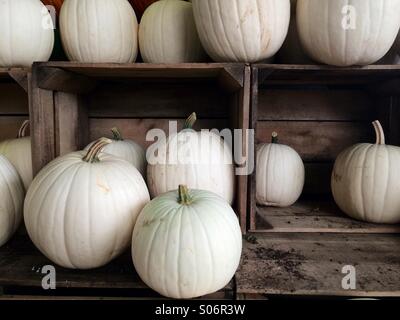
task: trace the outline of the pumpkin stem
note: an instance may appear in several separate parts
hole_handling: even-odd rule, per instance
[[[278,134],[277,132],[273,132],[272,134],[271,143],[276,144],[278,143]]]
[[[197,119],[197,116],[195,112],[193,112],[186,120],[184,125],[184,129],[192,129]]]
[[[191,202],[192,201],[190,196],[189,193],[187,186],[183,185],[179,185],[179,203],[182,205],[189,205]]]
[[[30,121],[29,120],[25,120],[22,124],[18,132],[17,138],[22,138],[26,136],[26,131],[30,123]]]
[[[94,143],[92,145],[89,149],[87,153],[83,158],[82,160],[86,162],[91,163],[99,162],[99,158],[98,157],[104,148],[106,146],[111,143],[113,141],[107,138],[100,138]]]
[[[113,140],[119,141],[123,141],[124,140],[121,133],[117,127],[115,127],[111,129],[111,131],[113,135]]]
[[[372,123],[374,127],[376,135],[376,144],[383,145],[385,144],[385,137],[383,129],[379,121],[377,120]]]

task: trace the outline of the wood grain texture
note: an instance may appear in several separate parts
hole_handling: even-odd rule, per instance
[[[399,253],[400,239],[399,235],[380,235],[328,234],[250,234],[244,244],[241,265],[236,275],[237,293],[254,294],[270,294],[321,296],[383,297],[400,296],[400,257]],[[356,290],[344,290],[341,285],[344,275],[341,268],[349,264],[356,268]]]
[[[326,122],[302,121],[278,121],[274,122],[266,121],[258,121],[256,131],[256,138],[259,143],[269,143],[271,138],[272,132],[277,132],[280,143],[288,145],[295,149],[300,155],[304,161],[331,161],[336,159],[337,155],[346,148],[354,144],[365,142],[374,143],[374,134],[372,126],[368,123]]]
[[[400,233],[400,225],[383,225],[367,223],[352,219],[342,213],[332,200],[313,200],[311,201],[301,200],[289,208],[280,208],[257,206],[256,229],[258,232],[285,233],[300,233],[304,232],[311,233],[363,233],[367,234],[382,233]]]
[[[0,141],[2,141],[8,139],[13,139],[17,137],[19,129],[24,121],[28,119],[28,116],[23,115],[21,116],[1,116],[0,119]]]

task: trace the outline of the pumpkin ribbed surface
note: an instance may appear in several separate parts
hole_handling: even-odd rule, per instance
[[[238,220],[230,206],[221,198],[211,192],[196,190],[189,190],[190,204],[179,204],[179,196],[177,191],[170,192],[157,197],[144,208],[139,217],[133,233],[132,246],[132,256],[135,267],[142,280],[153,289],[165,296],[175,298],[192,298],[215,292],[227,285],[233,276],[239,264],[242,244],[242,239]]]

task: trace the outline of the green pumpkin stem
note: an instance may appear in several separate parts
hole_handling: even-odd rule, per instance
[[[179,188],[179,203],[182,205],[189,205],[192,201],[190,196],[189,193],[187,186],[183,185],[180,185]]]
[[[197,116],[195,112],[193,112],[186,120],[184,125],[184,129],[192,129],[194,125],[197,120]]]
[[[89,163],[95,163],[100,161],[98,157],[104,148],[106,146],[111,143],[113,141],[107,138],[100,138],[100,139],[93,143],[91,147],[89,149],[86,155],[84,156],[82,160]]]
[[[376,144],[381,145],[385,145],[385,137],[384,132],[382,126],[378,120],[377,120],[372,123],[374,127],[376,135]]]
[[[30,123],[30,121],[29,120],[25,120],[22,124],[18,132],[17,138],[22,138],[26,136],[26,131]]]
[[[118,128],[115,127],[111,129],[111,131],[113,135],[113,140],[119,141],[123,141],[124,140],[121,133]]]
[[[277,144],[278,142],[278,134],[277,132],[273,132],[272,134],[271,143],[273,144]]]

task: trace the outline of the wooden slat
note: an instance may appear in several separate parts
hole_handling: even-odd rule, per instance
[[[0,83],[0,115],[28,115],[29,112],[28,97],[26,93],[18,84],[9,82],[11,83]]]
[[[27,69],[15,68],[11,68],[8,73],[13,80],[26,92],[28,92],[28,73]]]
[[[247,294],[273,294],[296,295],[381,297],[400,296],[400,257],[399,253],[400,239],[399,235],[371,235],[331,234],[296,234],[256,234],[246,238],[250,240],[244,242],[242,262],[236,275],[237,292]],[[344,290],[341,285],[344,275],[341,268],[349,264],[356,268],[356,290]]]
[[[276,89],[263,89],[259,90],[258,105],[258,120],[291,120],[304,121],[308,120],[319,121],[373,121],[376,117],[376,110],[373,99],[364,91],[360,90],[327,90]]]
[[[279,141],[292,147],[299,153],[304,161],[330,161],[335,159],[338,154],[346,148],[354,144],[364,142],[374,142],[372,126],[368,123],[327,122],[301,121],[277,121],[273,122],[267,121],[258,121],[256,135],[258,142],[270,142],[271,133],[275,131],[279,134]]]
[[[2,141],[8,139],[13,139],[17,137],[18,131],[24,121],[28,119],[28,117],[24,115],[22,116],[4,116],[0,117],[0,141]]]
[[[89,114],[91,117],[146,118],[185,118],[191,113],[195,111],[200,118],[219,118],[228,117],[229,108],[227,102],[228,95],[222,93],[215,85],[211,83],[191,85],[185,84],[165,84],[161,83],[156,85],[139,83],[134,85],[125,82],[123,83],[102,83],[88,98],[88,104]]]
[[[352,219],[346,216],[340,210],[332,201],[322,201],[315,200],[311,201],[300,201],[294,205],[288,208],[279,208],[258,206],[257,210],[256,225],[257,232],[271,232],[275,233],[279,232],[308,233],[381,233],[400,233],[400,225],[383,225],[367,223]]]
[[[169,121],[174,121],[177,119],[103,119],[93,118],[89,120],[90,129],[89,138],[92,141],[104,136],[111,137],[110,129],[114,127],[118,127],[125,138],[132,139],[146,148],[155,141],[146,141],[146,135],[149,130],[154,129],[160,129],[164,131],[166,135],[168,135]],[[196,122],[195,127],[196,130],[205,129],[214,129],[212,128],[223,129],[229,127],[228,119],[201,119]],[[180,119],[177,122],[179,131],[182,127],[185,119]]]
[[[130,252],[126,252],[125,254],[103,267],[91,270],[71,270],[56,266],[56,287],[59,289],[68,289],[73,291],[75,289],[104,289],[108,290],[125,289],[133,289],[137,290],[136,295],[140,297],[150,292],[154,296],[158,296],[148,288],[140,279],[133,266],[132,260]],[[44,275],[40,272],[42,267],[46,265],[54,265],[34,247],[28,238],[22,237],[18,237],[13,239],[4,246],[0,248],[0,287],[28,287],[41,288],[42,279]],[[233,281],[216,294],[225,295],[233,290]],[[43,294],[48,294],[48,291],[43,291]]]

